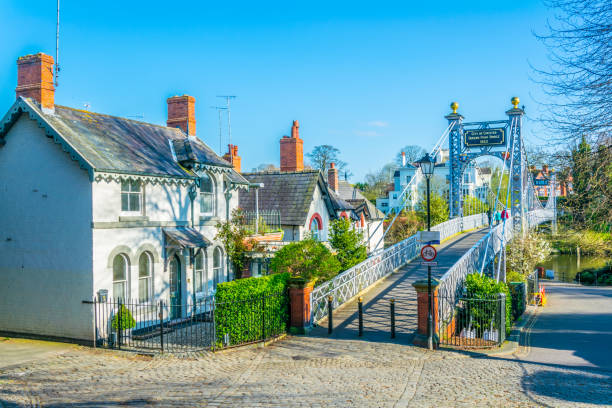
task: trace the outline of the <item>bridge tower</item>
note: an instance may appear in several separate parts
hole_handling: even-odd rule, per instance
[[[481,156],[489,155],[500,158],[509,170],[510,176],[510,187],[509,191],[500,192],[499,200],[504,204],[508,201],[508,208],[513,219],[513,227],[516,231],[523,229],[523,224],[528,207],[533,207],[526,200],[534,194],[528,194],[525,187],[529,185],[528,174],[522,136],[522,117],[525,111],[518,107],[519,98],[513,97],[511,101],[513,108],[505,112],[509,119],[503,120],[465,123],[463,116],[457,112],[458,106],[456,102],[451,103],[452,113],[445,116],[449,123],[449,183],[450,187],[449,200],[450,217],[454,218],[463,216],[461,184],[463,173],[469,162]]]

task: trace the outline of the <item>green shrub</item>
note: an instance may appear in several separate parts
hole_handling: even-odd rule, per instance
[[[330,279],[337,275],[341,268],[340,263],[327,247],[320,242],[312,238],[308,238],[301,241],[292,243],[285,246],[276,253],[270,264],[270,269],[271,273],[282,273],[286,272],[290,273],[292,277],[300,277],[309,281],[314,280],[320,283]]]
[[[575,280],[583,284],[590,285],[595,285],[595,279],[597,279],[597,285],[607,286],[612,284],[612,262],[603,267],[597,268],[586,269],[580,272],[576,275]]]
[[[287,273],[282,273],[256,278],[247,278],[219,284],[215,296],[215,322],[216,346],[222,348],[225,334],[229,334],[229,345],[235,345],[259,340],[286,332],[289,316],[289,300],[287,291],[288,281],[291,276]]]
[[[122,304],[117,312],[113,317],[111,324],[112,329],[115,331],[120,331],[133,328],[136,326],[136,322],[128,308]]]
[[[506,282],[526,282],[526,278],[525,275],[519,272],[512,270],[511,270],[507,272],[506,278]]]
[[[329,242],[333,248],[337,251],[337,258],[341,265],[341,270],[347,270],[366,259],[367,255],[367,248],[362,244],[363,240],[363,234],[351,228],[351,222],[347,219],[341,218],[332,222]]]
[[[496,299],[499,293],[503,293],[506,295],[505,308],[505,315],[506,334],[509,335],[512,325],[512,302],[511,295],[505,282],[498,282],[494,279],[477,273],[473,273],[466,276],[465,286],[468,299]],[[489,329],[492,323],[495,328],[498,320],[497,302],[494,309],[490,310],[487,302],[476,300],[472,301],[468,300],[468,309],[471,315],[472,325],[481,336],[483,331]]]

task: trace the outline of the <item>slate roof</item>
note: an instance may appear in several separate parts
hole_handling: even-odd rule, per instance
[[[321,189],[330,215],[335,218],[334,206],[320,172],[315,170],[297,172],[282,172],[278,171],[272,172],[242,173],[242,174],[250,183],[263,183],[264,187],[259,189],[259,208],[265,210],[278,210],[281,215],[281,225],[305,225],[308,213],[317,184]],[[241,192],[239,196],[239,206],[246,211],[255,211],[255,193],[253,189],[247,192]]]
[[[192,228],[186,227],[180,227],[178,228],[163,228],[163,232],[172,243],[177,245],[181,248],[204,248],[210,246],[212,243],[203,235],[198,231]]]
[[[85,168],[96,171],[145,175],[193,178],[196,174],[175,161],[170,144],[171,142],[178,161],[189,159],[202,165],[215,167],[233,174],[235,179],[248,183],[234,171],[230,163],[221,158],[201,140],[195,137],[188,137],[179,129],[142,122],[129,119],[55,105],[53,113],[43,112],[37,103],[28,98],[20,97],[0,123],[0,138],[1,140],[22,112],[28,112],[31,118],[37,120],[42,127],[46,128],[47,134],[59,143]]]
[[[352,185],[347,181],[343,180],[339,180],[338,189],[338,195],[356,208],[363,204],[367,207],[368,214],[371,219],[383,219],[384,215],[381,211],[377,209],[375,205],[364,196],[360,190]]]

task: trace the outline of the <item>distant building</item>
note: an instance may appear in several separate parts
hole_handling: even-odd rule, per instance
[[[418,170],[419,163],[407,163],[404,158],[403,164],[395,172],[393,178],[393,188],[387,192],[387,196],[376,199],[376,207],[381,211],[386,212],[395,208],[406,208],[410,210],[415,210],[422,197],[425,186],[425,178]],[[472,196],[484,201],[486,198],[492,175],[491,169],[487,167],[480,168],[471,163],[463,173],[462,196]],[[448,200],[450,173],[450,168],[448,160],[448,149],[443,149],[436,155],[436,163],[431,183],[432,190],[440,194]],[[408,188],[404,198],[402,194],[416,173],[416,178]]]
[[[554,170],[550,169],[548,165],[543,165],[541,169],[538,169],[534,166],[530,168],[530,171],[532,178],[536,195],[539,197],[548,197],[550,193],[550,188],[552,177]],[[570,175],[567,181],[556,180],[556,188],[555,195],[558,197],[566,197],[572,190],[572,179]]]

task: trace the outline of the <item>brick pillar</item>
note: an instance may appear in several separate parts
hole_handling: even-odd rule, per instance
[[[305,334],[310,330],[311,312],[311,295],[314,285],[314,281],[309,282],[304,279],[298,278],[292,278],[289,283],[290,311],[290,332],[294,334]]]
[[[167,123],[167,127],[179,127],[190,136],[196,136],[195,102],[195,98],[188,95],[183,95],[181,96],[174,96],[167,99],[168,112]]]
[[[427,347],[428,343],[427,334],[428,306],[428,283],[427,279],[423,279],[414,282],[413,285],[417,293],[417,305],[418,327],[413,343],[420,346]],[[438,287],[440,283],[437,279],[432,278],[431,284],[432,292],[432,316],[434,333],[433,338],[435,348],[439,344],[438,329]]]

